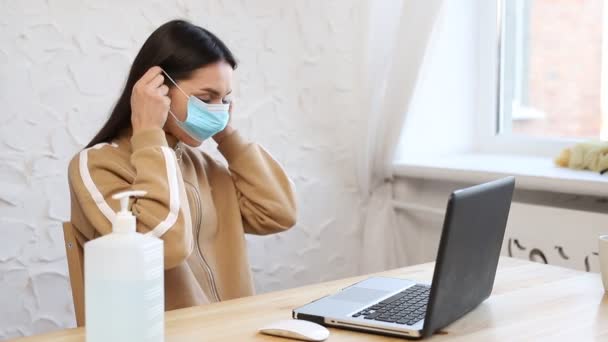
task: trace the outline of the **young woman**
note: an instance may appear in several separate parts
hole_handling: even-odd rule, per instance
[[[296,206],[293,186],[281,166],[259,145],[246,141],[230,123],[231,106],[228,97],[231,92],[232,73],[236,66],[235,58],[223,42],[207,30],[178,19],[162,25],[146,41],[133,62],[125,87],[108,120],[86,148],[75,156],[69,166],[69,180],[71,195],[71,222],[77,229],[79,243],[110,233],[114,216],[119,207],[112,195],[123,190],[145,190],[148,194],[131,202],[139,232],[152,234],[164,240],[165,290],[166,311],[250,295],[254,292],[248,263],[244,233],[269,234],[286,230],[296,223]],[[212,137],[228,163],[227,167],[196,148],[206,139]]]

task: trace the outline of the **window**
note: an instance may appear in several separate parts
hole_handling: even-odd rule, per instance
[[[500,45],[497,53],[499,60],[497,114],[495,130],[498,135],[511,138],[528,137],[539,139],[573,139],[608,138],[608,43],[604,41],[604,32],[608,32],[608,9],[604,9],[604,0],[505,0],[498,3],[497,11],[499,15],[498,30]]]
[[[594,172],[582,172],[556,167],[553,160],[562,150],[578,142],[594,138],[606,138],[608,119],[604,112],[608,111],[608,56],[604,37],[608,38],[608,1],[605,7],[603,0],[480,0],[470,2],[471,8],[455,1],[444,2],[443,12],[428,51],[415,96],[410,106],[399,145],[396,151],[395,174],[406,177],[450,180],[464,182],[480,182],[507,175],[517,175],[519,188],[533,191],[598,196],[606,189],[606,178]]]

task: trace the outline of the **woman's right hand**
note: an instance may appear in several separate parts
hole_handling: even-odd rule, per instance
[[[162,129],[167,119],[171,99],[167,96],[169,89],[164,83],[164,77],[162,74],[162,69],[158,66],[154,66],[147,71],[135,84],[132,90],[131,99],[131,121],[133,129],[133,133],[147,129],[158,128]]]

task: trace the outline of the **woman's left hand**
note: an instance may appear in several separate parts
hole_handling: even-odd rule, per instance
[[[214,135],[213,138],[218,145],[222,142],[224,138],[234,132],[235,129],[231,126],[233,112],[235,100],[234,102],[234,98],[230,103],[229,110],[229,120],[224,130]]]

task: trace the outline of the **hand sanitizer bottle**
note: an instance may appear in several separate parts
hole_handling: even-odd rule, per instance
[[[121,211],[115,214],[112,233],[89,241],[84,245],[85,301],[85,325],[87,342],[140,342],[164,342],[164,291],[163,240],[136,232],[136,219],[129,210],[129,197],[145,196],[145,191],[128,191],[115,194],[113,198],[120,201]]]

